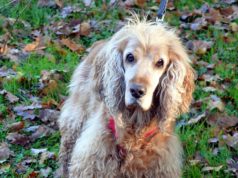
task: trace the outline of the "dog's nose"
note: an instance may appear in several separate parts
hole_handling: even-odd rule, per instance
[[[138,99],[145,95],[146,91],[145,87],[144,87],[141,85],[136,84],[132,84],[130,88],[131,95],[135,98]]]

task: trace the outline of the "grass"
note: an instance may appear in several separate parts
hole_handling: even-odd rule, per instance
[[[30,103],[29,98],[22,95],[21,90],[23,89],[29,92],[33,95],[38,95],[37,87],[41,74],[42,70],[67,70],[63,75],[64,80],[58,82],[58,87],[54,90],[41,98],[46,101],[52,99],[59,101],[60,95],[67,95],[67,85],[74,69],[80,60],[79,60],[85,53],[79,55],[65,48],[60,48],[54,43],[48,45],[45,52],[52,55],[53,58],[36,54],[31,54],[24,60],[16,64],[7,60],[0,61],[0,66],[4,66],[8,68],[14,68],[17,72],[17,76],[0,82],[1,87],[21,98],[21,103],[16,104]],[[184,162],[183,177],[228,177],[232,176],[223,171],[227,168],[226,160],[235,154],[238,154],[226,146],[219,147],[219,153],[215,157],[212,152],[214,147],[208,144],[208,139],[214,137],[214,128],[207,126],[204,122],[191,126],[183,126],[176,129],[181,139],[184,149]],[[189,31],[189,39],[195,39],[213,41],[214,44],[209,52],[202,56],[199,60],[215,64],[214,72],[224,80],[229,78],[231,81],[223,94],[216,90],[214,93],[226,101],[225,114],[238,116],[238,83],[237,78],[238,74],[237,63],[237,58],[238,54],[237,47],[238,35],[230,32],[225,35],[233,40],[226,44],[223,39],[224,31],[210,27],[206,30],[202,30],[197,32]],[[4,27],[0,26],[0,35],[4,35],[8,29],[12,34],[14,29],[24,30],[25,27],[27,33],[35,29],[42,29],[44,26],[48,26],[52,20],[58,21],[59,11],[48,7],[38,8],[36,0],[29,1],[24,0],[19,3],[10,5],[4,8],[0,8],[0,16],[4,16],[8,18],[19,18],[19,22],[10,27]],[[117,21],[127,14],[123,9],[113,9],[102,14],[102,1],[98,1],[94,6],[85,10],[80,13],[73,13],[64,20],[69,21],[74,18],[78,18],[83,21],[93,18],[98,21],[105,20],[112,20],[108,28],[103,27],[97,31],[93,31],[90,36],[77,38],[78,42],[88,47],[96,41],[110,37],[114,32]],[[30,164],[26,172],[18,175],[15,171],[17,163],[21,162],[27,158],[39,159],[38,157],[34,157],[29,150],[21,146],[11,145],[10,149],[14,151],[15,155],[9,160],[10,166],[2,176],[7,177],[12,177],[19,176],[26,177],[33,171],[50,166],[54,171],[58,166],[56,160],[50,160],[41,165],[38,161]],[[55,152],[58,155],[60,136],[58,131],[55,134],[38,139],[30,147],[37,148],[47,147],[49,151]],[[0,120],[0,141],[3,142],[8,132],[5,126],[8,118],[8,107],[9,103],[0,94],[0,112],[4,120]],[[221,171],[212,171],[208,173],[202,172],[202,164],[193,165],[188,161],[195,159],[196,154],[201,155],[207,165],[212,166],[224,165]],[[175,7],[182,11],[201,7],[204,1],[187,1],[184,0],[175,2]],[[194,96],[195,100],[203,99],[210,96],[211,94],[202,90],[206,84],[202,81],[197,81]],[[16,45],[20,42],[26,44],[34,41],[29,34],[24,36],[13,35],[9,42],[10,45]],[[165,20],[174,27],[180,24],[179,17],[173,12],[167,12]],[[207,72],[207,68],[200,66],[194,66],[199,75]],[[207,108],[207,103],[203,103],[200,112],[205,112]],[[0,7],[4,7],[8,0],[0,0]],[[22,20],[30,24],[31,28],[27,29],[21,21]],[[58,38],[55,34],[49,33],[50,38],[54,39]],[[211,59],[216,53],[218,60]],[[4,23],[4,18],[0,18],[0,24]],[[181,116],[188,119],[190,115]],[[155,6],[153,2],[147,6]],[[82,2],[77,5],[82,8]],[[15,118],[19,121],[23,118]],[[214,2],[212,1],[205,1],[208,3]],[[234,22],[238,23],[238,19]],[[223,84],[220,81],[219,85]],[[7,165],[7,162],[2,165]]]
[[[204,176],[204,172],[202,172],[202,165],[203,164],[199,163],[196,165],[191,165],[190,161],[188,160],[193,160],[200,159],[195,157],[195,155],[200,155],[200,156],[204,162],[205,159],[206,164],[212,167],[214,167],[222,165],[226,165],[226,160],[231,157],[231,153],[229,149],[225,146],[223,147],[219,147],[219,152],[217,156],[214,156],[213,151],[212,153],[214,147],[208,144],[209,139],[214,137],[213,128],[206,129],[208,128],[202,123],[199,125],[194,126],[196,127],[183,127],[178,130],[178,132],[182,141],[184,149],[186,156],[185,165],[184,170],[183,177],[202,177],[203,174]],[[223,176],[227,177],[231,176],[231,175],[221,171],[217,172],[213,171],[212,173],[206,175],[209,177],[219,177]]]
[[[2,0],[0,3],[1,10],[0,8],[1,14],[7,15],[5,16],[7,17],[14,18],[18,18],[18,17],[22,20],[31,24],[33,28],[38,28],[45,24],[45,23],[49,23],[50,19],[50,16],[48,15],[53,15],[54,11],[53,12],[51,8],[39,8],[37,5],[37,0],[25,0],[21,1],[18,3],[12,3],[8,5],[6,5],[10,2]],[[16,24],[15,24],[14,28],[18,28],[20,29],[24,27],[22,23],[18,23]]]

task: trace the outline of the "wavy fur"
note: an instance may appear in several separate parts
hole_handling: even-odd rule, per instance
[[[60,159],[62,175],[65,177],[162,177],[180,177],[182,164],[182,149],[179,141],[174,131],[175,118],[180,114],[188,111],[192,98],[192,93],[194,89],[194,73],[185,50],[174,32],[165,25],[158,22],[149,22],[135,18],[119,31],[110,39],[106,41],[100,41],[94,45],[88,55],[78,67],[75,71],[71,81],[69,97],[64,105],[59,121],[61,136]],[[123,59],[124,52],[127,48],[129,42],[134,40],[139,41],[140,47],[144,51],[150,50],[150,46],[153,45],[158,47],[165,46],[169,62],[159,80],[153,95],[153,101],[149,110],[145,111],[138,108],[133,110],[127,109],[124,99],[126,90],[125,75],[126,68]],[[115,140],[107,126],[108,120],[112,115],[115,119],[116,125],[116,129],[119,137]],[[148,141],[142,136],[155,127],[159,127],[159,132],[152,138]],[[122,158],[118,156],[118,145],[126,150],[126,156]]]

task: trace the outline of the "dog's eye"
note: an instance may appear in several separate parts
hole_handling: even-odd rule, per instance
[[[134,62],[135,58],[134,58],[133,54],[129,53],[128,55],[127,53],[126,60],[126,61],[130,63]]]
[[[164,61],[161,57],[156,63],[156,67],[162,67],[164,65]]]

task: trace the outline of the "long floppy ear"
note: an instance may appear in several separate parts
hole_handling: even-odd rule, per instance
[[[124,79],[124,72],[122,58],[122,53],[120,50],[120,41],[118,41],[115,37],[106,42],[97,55],[96,64],[95,62],[96,67],[96,71],[94,77],[95,79],[96,77],[96,84],[95,88],[97,89],[101,96],[101,99],[103,99],[111,113],[116,113],[123,108],[124,108],[124,86],[125,88]]]
[[[169,48],[169,53],[170,63],[165,74],[161,81],[159,92],[159,112],[160,116],[164,119],[168,118],[174,118],[179,114],[187,112],[192,99],[192,94],[194,90],[194,72],[189,62],[188,56],[184,49],[180,43],[174,45]]]
[[[101,53],[101,52],[107,43],[107,41],[101,40],[102,41],[95,42],[90,49],[88,57],[90,57],[94,60],[92,61],[90,61],[92,66],[93,74],[93,78],[95,82],[95,90],[97,94],[98,92],[98,96],[102,98],[103,84],[102,85],[103,78],[103,74],[105,62],[106,62],[105,59]]]

